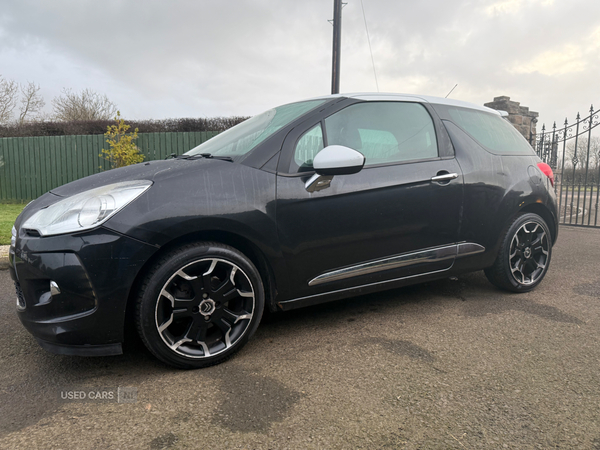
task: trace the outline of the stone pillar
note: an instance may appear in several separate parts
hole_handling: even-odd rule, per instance
[[[494,97],[493,102],[486,103],[484,106],[497,110],[505,111],[509,114],[508,119],[525,138],[529,142],[535,142],[537,117],[540,116],[538,112],[530,111],[528,107],[520,106],[520,102],[511,101],[509,96]]]

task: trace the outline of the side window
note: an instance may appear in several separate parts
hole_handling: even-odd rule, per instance
[[[352,105],[325,119],[325,129],[327,136],[328,145],[334,144],[347,146],[361,152],[366,158],[366,165],[371,165],[432,158],[438,156],[438,151],[434,125],[430,115],[424,107],[418,103],[402,102],[369,102]]]
[[[513,125],[498,115],[476,110],[470,110],[465,108],[455,107],[446,107],[446,110],[453,121],[482,145],[491,151],[496,154],[501,154],[530,155],[534,153],[533,149]]]
[[[313,160],[317,153],[324,148],[323,132],[322,129],[321,124],[318,124],[306,132],[297,142],[294,153],[294,161],[301,171],[308,169],[312,169]]]

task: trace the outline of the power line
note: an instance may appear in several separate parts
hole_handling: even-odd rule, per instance
[[[370,37],[367,24],[366,16],[365,14],[363,0],[361,0],[361,5],[365,26],[366,32],[368,40],[369,49],[370,51],[373,69],[376,84],[377,90],[379,93],[379,89],[377,76],[374,61],[372,49],[371,44]]]

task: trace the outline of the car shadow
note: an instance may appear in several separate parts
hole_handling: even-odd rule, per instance
[[[296,325],[306,324],[326,326],[332,326],[355,320],[358,316],[371,313],[401,314],[407,305],[419,305],[419,312],[426,314],[434,312],[432,306],[443,305],[449,306],[451,301],[461,301],[457,305],[463,315],[471,317],[483,317],[487,315],[496,315],[514,311],[532,315],[543,319],[561,323],[582,324],[582,320],[553,306],[532,301],[529,294],[511,293],[497,288],[489,283],[482,271],[399,288],[378,293],[364,295],[285,312],[266,313],[258,332],[276,331],[280,328],[286,328]]]

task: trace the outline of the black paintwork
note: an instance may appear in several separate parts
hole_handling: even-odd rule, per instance
[[[11,260],[11,275],[19,283],[28,308],[18,314],[26,328],[50,351],[73,354],[119,354],[129,307],[135,298],[136,283],[161,254],[185,242],[216,239],[237,247],[251,258],[262,273],[272,310],[293,308],[486,268],[494,262],[501,234],[510,218],[520,211],[533,211],[543,216],[557,240],[556,197],[545,176],[529,176],[528,171],[538,174],[536,155],[500,156],[487,151],[444,115],[444,108],[425,104],[435,123],[440,157],[430,160],[366,167],[357,174],[334,177],[329,188],[309,194],[303,185],[314,172],[294,173],[291,169],[292,151],[299,137],[323,118],[359,100],[337,96],[276,133],[237,163],[216,159],[174,159],[144,163],[91,176],[58,188],[31,203],[17,219],[18,239]],[[152,187],[102,226],[88,232],[40,238],[28,236],[20,227],[34,212],[63,198],[109,183],[142,179],[154,181]],[[325,272],[399,254],[466,241],[482,245],[486,252],[454,260],[428,262],[313,286],[307,282]],[[49,302],[49,280],[58,282],[63,292]],[[431,182],[431,177],[446,173],[457,173],[459,178],[444,182]]]

